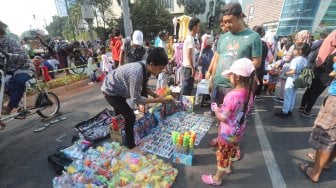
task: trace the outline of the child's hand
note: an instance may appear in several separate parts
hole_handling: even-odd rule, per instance
[[[218,105],[215,103],[211,103],[211,110],[215,112],[219,111],[218,110]]]

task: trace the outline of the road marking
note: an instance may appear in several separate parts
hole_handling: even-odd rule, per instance
[[[279,169],[279,167],[276,161],[271,147],[268,139],[265,132],[263,124],[259,115],[259,113],[255,113],[254,120],[259,141],[265,161],[271,180],[273,187],[274,188],[286,188],[286,185],[284,180]]]
[[[67,135],[65,134],[62,135],[55,140],[55,141],[60,142],[62,142],[61,138],[65,137]]]

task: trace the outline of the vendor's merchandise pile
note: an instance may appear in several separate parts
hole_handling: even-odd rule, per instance
[[[157,127],[151,131],[149,135],[143,139],[142,146],[140,146],[143,150],[166,158],[170,158],[172,154],[173,150],[172,133],[173,131],[182,132],[194,132],[196,136],[195,145],[198,145],[207,132],[210,128],[213,123],[214,119],[201,115],[196,114],[192,114],[181,111],[182,112],[177,112],[167,117],[159,122]]]
[[[178,171],[169,164],[164,162],[156,157],[155,155],[146,155],[146,156],[130,152],[116,142],[105,143],[101,146],[99,146],[95,149],[91,147],[83,153],[81,148],[75,148],[78,147],[82,147],[78,145],[66,149],[67,153],[78,153],[75,155],[71,155],[68,157],[72,157],[73,161],[69,166],[65,168],[66,170],[62,175],[53,179],[53,187],[57,188],[70,187],[76,187],[80,188],[85,187],[151,187],[170,187],[173,183],[177,175]],[[69,150],[74,150],[73,152],[69,152]]]

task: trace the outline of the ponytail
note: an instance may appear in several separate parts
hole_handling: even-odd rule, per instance
[[[256,74],[255,76],[255,71],[253,71],[250,76],[249,79],[249,85],[247,89],[248,89],[248,93],[247,98],[245,101],[243,109],[243,115],[239,121],[239,124],[242,125],[245,121],[246,114],[248,109],[249,101],[250,103],[251,92],[254,92],[254,88],[255,78]]]

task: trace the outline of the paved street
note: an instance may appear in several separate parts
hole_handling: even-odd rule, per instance
[[[336,167],[335,162],[332,171],[325,171],[321,177],[319,184],[312,184],[299,170],[298,165],[301,161],[307,161],[306,152],[313,151],[307,141],[313,124],[313,120],[302,117],[295,111],[292,118],[286,119],[277,118],[273,114],[275,110],[280,110],[281,106],[272,100],[271,96],[266,96],[261,100],[256,101],[255,112],[248,118],[248,126],[245,137],[240,145],[243,153],[243,160],[234,163],[233,174],[225,176],[223,187],[238,188],[247,188],[254,187],[258,188],[281,187],[313,187],[334,188],[336,184]],[[16,119],[7,124],[7,128],[0,132],[0,187],[12,187],[43,188],[52,187],[52,179],[55,175],[53,170],[47,161],[47,156],[54,152],[57,147],[69,145],[75,132],[74,127],[77,123],[90,118],[108,106],[99,89],[99,85],[87,85],[68,91],[59,96],[62,102],[61,111],[69,119],[54,125],[39,133],[32,132],[41,124],[41,120],[36,114],[22,121]],[[201,143],[195,150],[194,165],[188,166],[173,164],[179,171],[174,187],[182,188],[187,187],[208,187],[201,183],[200,176],[203,174],[212,173],[216,170],[215,149],[207,147],[210,139],[216,136],[217,127],[213,126]],[[195,106],[195,113],[202,113],[208,110],[208,106],[203,107]],[[302,91],[300,91],[296,102],[301,100]],[[61,137],[61,143],[55,140]],[[318,106],[313,110],[317,113]],[[321,104],[321,98],[316,104]]]

